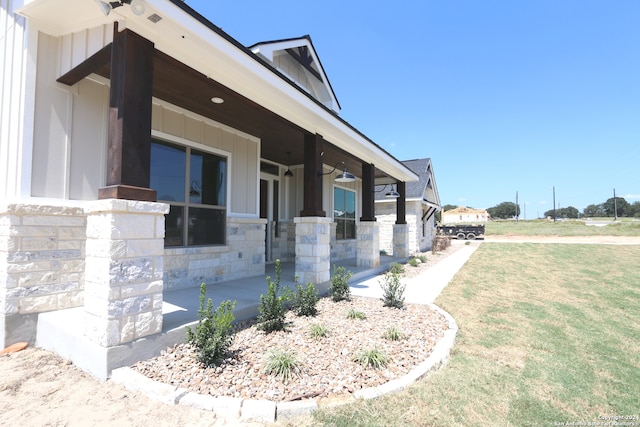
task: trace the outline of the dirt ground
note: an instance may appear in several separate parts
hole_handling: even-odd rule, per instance
[[[99,381],[52,353],[36,348],[29,348],[20,352],[0,356],[0,425],[45,426],[106,426],[117,425],[140,426],[205,426],[242,425],[236,420],[215,419],[212,413],[180,406],[172,406],[152,400],[139,393],[126,390],[123,386],[107,381]],[[570,237],[488,236],[485,242],[507,242],[591,243],[612,244],[640,244],[640,237],[609,237],[605,236],[583,237]]]

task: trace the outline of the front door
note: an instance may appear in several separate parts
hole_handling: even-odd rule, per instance
[[[277,223],[279,216],[278,205],[279,207],[279,182],[277,176],[262,172],[261,174],[260,187],[260,217],[267,220],[266,226],[265,247],[265,261],[269,262],[273,261],[272,248],[273,240],[277,235]]]

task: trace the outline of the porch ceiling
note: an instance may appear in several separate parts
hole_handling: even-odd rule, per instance
[[[129,7],[119,7],[105,18],[93,0],[22,0],[19,13],[34,23],[36,28],[57,37],[114,22],[154,42],[156,48],[153,96],[255,136],[262,140],[262,157],[281,164],[303,164],[304,132],[317,132],[326,139],[323,162],[332,166],[339,162],[345,162],[352,173],[362,177],[361,159],[376,166],[374,173],[377,183],[382,184],[394,181],[414,181],[418,177],[400,162],[352,126],[318,103],[313,102],[308,95],[260,60],[251,52],[181,0],[145,0],[146,13],[142,16],[135,16]],[[109,52],[104,52],[100,62],[88,60],[74,68],[70,73],[82,74],[76,82],[93,72],[109,79]],[[225,99],[224,104],[213,104],[210,100],[214,95]]]
[[[292,123],[214,80],[158,50],[154,51],[154,63],[153,96],[162,100],[257,137],[261,139],[261,158],[285,165],[303,164],[304,160],[304,130]],[[58,79],[59,82],[72,85],[93,72],[107,79],[110,79],[110,68],[111,46],[109,45]],[[349,171],[358,176],[362,176],[362,162],[357,158],[326,141],[323,162],[328,165],[334,165],[339,162],[345,162]],[[376,168],[375,175],[376,179],[389,180],[389,176]],[[225,100],[221,105],[210,101],[214,96]]]

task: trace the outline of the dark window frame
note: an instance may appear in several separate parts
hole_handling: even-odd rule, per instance
[[[227,184],[228,180],[228,157],[201,149],[175,143],[152,137],[152,148],[151,175],[152,187],[158,186],[158,201],[170,204],[170,212],[165,217],[165,248],[181,248],[201,246],[225,246],[227,242],[226,230],[228,198]],[[155,163],[154,154],[162,146],[168,154],[167,160],[174,154],[179,162],[184,161],[184,165],[174,163],[170,166]],[[175,170],[176,174],[173,181],[167,179],[166,170]],[[158,168],[163,172],[154,174],[154,168]],[[208,168],[203,166],[209,162]]]

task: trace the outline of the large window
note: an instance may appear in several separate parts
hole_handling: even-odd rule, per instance
[[[226,197],[227,160],[222,157],[187,147],[178,146],[154,140],[151,147],[151,187],[157,191],[158,201],[170,203],[170,211],[165,220],[165,247],[201,245],[225,245],[226,215]]]
[[[356,200],[356,196],[355,192],[339,188],[334,188],[334,220],[337,224],[336,233],[336,240],[352,239],[356,239],[356,214],[355,210]]]

